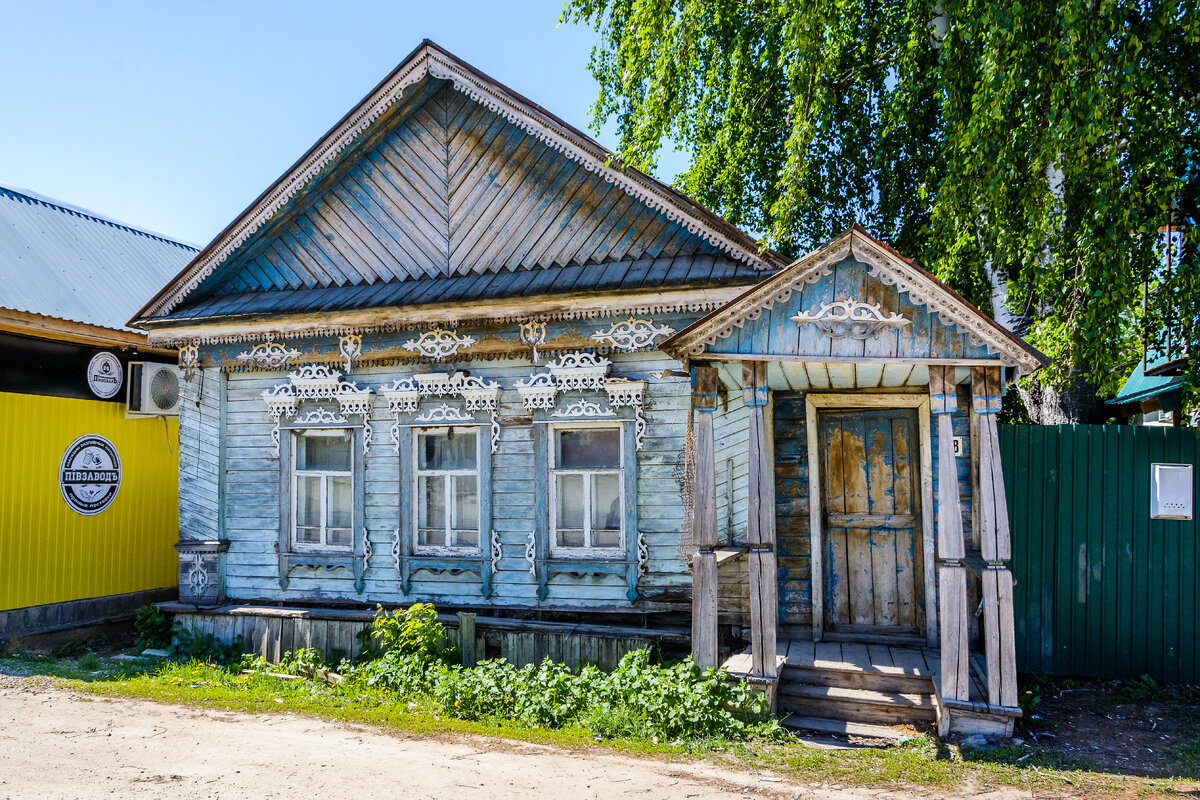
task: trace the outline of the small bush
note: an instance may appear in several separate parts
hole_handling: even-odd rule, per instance
[[[377,606],[376,615],[370,628],[370,636],[375,640],[380,651],[385,655],[409,655],[421,658],[428,657],[443,661],[451,655],[445,646],[446,636],[444,627],[437,619],[437,612],[433,604],[415,603],[405,609],[396,611],[389,615],[384,612],[381,606]]]
[[[240,634],[230,644],[221,643],[212,633],[198,634],[181,625],[176,625],[173,630],[173,642],[168,650],[170,658],[175,661],[187,662],[191,661],[211,663],[226,667],[241,663],[243,642]]]
[[[101,665],[100,661],[96,654],[92,652],[87,652],[77,660],[77,667],[82,670],[86,671],[93,672],[99,669]]]
[[[156,606],[147,605],[137,609],[134,626],[136,636],[135,645],[139,651],[148,648],[160,649],[169,647],[171,643],[172,625],[170,618]]]
[[[1164,691],[1150,675],[1143,675],[1138,678],[1123,681],[1119,691],[1122,696],[1135,701],[1143,701],[1157,699]]]

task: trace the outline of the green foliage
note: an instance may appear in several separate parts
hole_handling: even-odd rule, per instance
[[[1118,0],[1065,4],[1044,0],[1020,4],[990,0],[568,0],[562,21],[591,25],[600,35],[589,66],[601,89],[592,111],[594,129],[615,117],[621,163],[649,170],[664,143],[689,151],[692,165],[675,180],[683,190],[790,255],[797,255],[859,222],[904,253],[917,258],[983,309],[990,311],[993,285],[1006,287],[1008,308],[1025,327],[1029,340],[1056,360],[1043,378],[1059,388],[1081,373],[1106,392],[1115,390],[1138,358],[1138,336],[1170,329],[1186,342],[1195,342],[1200,312],[1199,257],[1200,11],[1195,0]],[[1188,226],[1167,271],[1160,228],[1174,216],[1175,227]],[[1152,288],[1143,314],[1143,285]]]
[[[431,656],[442,658],[448,655],[445,651],[445,628],[437,619],[437,612],[433,604],[415,603],[405,609],[398,609],[388,616],[379,605],[369,633],[383,654],[395,655],[411,655],[421,657]]]
[[[195,634],[191,629],[177,624],[173,630],[173,641],[169,649],[170,658],[175,661],[188,662],[194,661],[211,663],[222,666],[230,666],[241,663],[243,644],[240,634],[230,643],[223,643],[210,633]]]
[[[101,663],[99,658],[94,652],[87,652],[77,660],[77,667],[82,670],[91,672],[100,669]]]
[[[171,643],[172,623],[170,617],[154,605],[146,605],[137,610],[134,624],[134,628],[136,636],[135,645],[139,650],[150,648],[156,649],[169,647]]]
[[[1138,678],[1123,681],[1118,691],[1122,696],[1134,701],[1143,701],[1156,699],[1162,695],[1164,691],[1150,675],[1143,675]]]

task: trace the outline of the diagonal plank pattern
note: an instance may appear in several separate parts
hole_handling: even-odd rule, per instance
[[[717,253],[717,248],[448,85],[407,109],[311,193],[216,271],[202,292],[204,296],[387,283],[438,277]]]

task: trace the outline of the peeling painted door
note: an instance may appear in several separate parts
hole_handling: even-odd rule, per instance
[[[882,409],[865,411],[838,411],[819,414],[822,509],[822,532],[825,557],[826,626],[829,631],[920,635],[922,625],[919,460],[915,409]]]

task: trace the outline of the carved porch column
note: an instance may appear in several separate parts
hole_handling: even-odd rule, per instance
[[[938,439],[937,498],[938,589],[941,609],[940,618],[940,692],[944,699],[969,700],[968,612],[966,586],[966,569],[962,562],[965,552],[960,496],[953,442],[952,415],[957,407],[954,367],[930,366],[930,411],[936,418]]]
[[[692,626],[692,656],[696,664],[703,668],[716,667],[718,655],[717,614],[717,557],[715,552],[717,538],[714,434],[713,417],[717,401],[717,373],[714,367],[695,364],[692,368],[693,444],[694,475],[692,513],[692,535],[697,551],[692,558],[693,597]]]
[[[1000,367],[972,367],[973,411],[978,417],[979,485],[978,501],[981,551],[987,565],[981,576],[984,610],[983,617],[989,703],[1013,707],[1018,704],[1017,691],[1013,605],[1013,578],[1005,563],[1011,556],[1010,529],[999,447],[996,415],[1001,409],[1003,389]]]
[[[743,362],[743,400],[749,411],[748,441],[749,455],[747,539],[749,547],[749,568],[751,612],[751,652],[753,673],[768,678],[776,677],[778,589],[775,546],[774,471],[768,437],[766,413],[769,397],[766,375],[767,364],[763,362]]]

